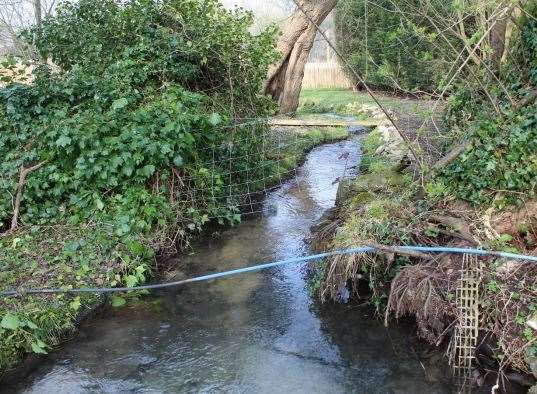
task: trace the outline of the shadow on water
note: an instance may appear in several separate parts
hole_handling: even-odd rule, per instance
[[[106,310],[103,315],[84,324],[75,338],[51,356],[28,377],[9,392],[43,393],[136,392],[261,392],[333,393],[342,392],[369,393],[450,393],[449,385],[440,380],[428,381],[417,357],[407,347],[407,332],[400,328],[387,329],[365,309],[343,305],[320,306],[310,298],[304,276],[304,266],[284,266],[276,269],[160,292],[124,308]],[[195,254],[181,258],[181,267],[188,276],[204,272],[218,271],[309,253],[307,241],[311,228],[334,203],[338,180],[359,162],[359,137],[346,141],[320,146],[311,151],[296,177],[268,195],[264,202],[264,213],[197,245]]]

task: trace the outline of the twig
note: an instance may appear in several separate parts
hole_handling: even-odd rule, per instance
[[[19,180],[17,186],[17,190],[15,199],[14,204],[13,214],[10,228],[8,233],[15,231],[18,226],[18,219],[20,211],[20,206],[22,198],[22,194],[24,187],[26,178],[29,173],[34,171],[42,167],[47,161],[43,161],[39,163],[25,169],[22,165],[19,175]]]
[[[515,110],[518,110],[534,102],[537,98],[537,90],[533,90],[526,96],[519,101],[515,106]]]
[[[462,234],[458,232],[441,229],[438,229],[439,232],[445,235],[467,241],[474,245],[479,245],[479,243],[474,239],[464,234]]]
[[[444,168],[450,164],[457,159],[460,154],[465,151],[467,147],[469,147],[471,143],[469,140],[458,145],[452,149],[444,156],[435,163],[431,168],[431,173],[425,178],[429,180],[431,176],[438,171]]]
[[[467,228],[469,227],[467,223],[462,219],[450,216],[442,215],[430,215],[430,219],[431,219],[447,227],[452,229],[458,233],[460,238],[467,240],[476,244],[479,244],[472,235]]]

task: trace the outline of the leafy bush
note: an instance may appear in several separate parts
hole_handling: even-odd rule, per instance
[[[272,112],[272,102],[259,94],[268,66],[275,58],[275,29],[271,28],[256,36],[249,33],[253,16],[241,10],[227,11],[215,0],[154,0],[104,1],[82,0],[62,3],[55,17],[45,20],[39,36],[27,31],[28,37],[38,36],[37,47],[42,55],[51,59],[57,67],[42,65],[35,70],[31,85],[11,83],[0,90],[0,233],[7,229],[13,214],[13,202],[22,169],[43,164],[28,175],[23,188],[20,221],[25,227],[0,239],[0,288],[43,287],[134,286],[145,281],[151,272],[155,249],[174,245],[176,241],[185,239],[189,230],[198,230],[213,216],[232,223],[239,220],[237,199],[229,196],[239,194],[245,188],[244,177],[263,180],[274,172],[274,163],[258,153],[267,125],[257,124],[246,127],[232,126],[243,119],[266,115]],[[44,353],[56,343],[65,331],[72,328],[81,311],[95,306],[100,301],[96,296],[78,297],[60,295],[5,298],[0,300],[0,372],[11,366],[26,352]],[[111,298],[113,305],[123,305],[124,298],[116,296]],[[230,155],[241,158],[230,167]],[[250,190],[260,186],[250,182]]]
[[[243,146],[233,146],[235,156],[245,149],[252,150],[260,141],[250,128],[229,129],[223,126],[239,118],[262,115],[270,111],[272,103],[258,94],[268,66],[275,58],[274,41],[275,29],[269,29],[258,36],[250,34],[251,14],[241,11],[226,11],[216,0],[204,1],[199,0],[133,1],[125,2],[84,0],[74,3],[64,3],[58,10],[57,16],[45,21],[37,46],[42,55],[50,57],[61,69],[57,73],[42,65],[37,71],[32,86],[13,84],[0,91],[0,154],[4,159],[0,164],[0,228],[5,228],[12,213],[12,200],[20,169],[41,162],[47,163],[29,176],[25,186],[21,219],[24,224],[46,223],[61,220],[81,222],[95,215],[116,225],[119,231],[145,231],[172,214],[186,209],[169,202],[183,200],[185,190],[170,189],[171,177],[193,177],[198,184],[210,179],[214,185],[209,192],[217,198],[224,192],[222,174],[229,172],[228,164],[207,169],[204,163],[229,156],[229,137],[243,141]],[[193,217],[213,212],[223,205],[214,203],[189,211]],[[251,165],[246,157],[240,165]]]
[[[508,66],[503,70],[507,80],[511,81],[513,89],[520,89],[522,94],[528,86],[537,86],[537,22],[535,18],[537,14],[537,5],[531,2],[526,5],[525,13],[520,18],[518,23],[522,28],[518,36],[512,42],[512,46],[510,49]]]
[[[449,191],[457,197],[478,204],[489,203],[501,193],[504,197],[497,200],[500,205],[514,203],[535,196],[537,181],[537,107],[535,103],[518,108],[510,103],[502,92],[491,89],[501,109],[500,115],[494,111],[489,101],[481,91],[474,92],[461,88],[450,99],[445,118],[448,126],[462,136],[471,140],[472,144],[452,165],[446,168],[442,176],[442,182],[449,186]],[[518,35],[513,37],[507,63],[499,76],[514,97],[524,97],[536,88],[537,82],[537,23],[535,19],[523,17],[520,22],[521,30]]]
[[[513,114],[506,118],[480,119],[472,125],[472,147],[462,154],[456,162],[445,170],[444,175],[446,182],[457,197],[464,199],[477,204],[490,202],[498,192],[504,193],[508,202],[513,202],[521,198],[534,196],[535,187],[537,183],[537,126],[536,107],[532,106],[517,114]]]

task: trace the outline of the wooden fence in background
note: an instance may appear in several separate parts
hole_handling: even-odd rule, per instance
[[[335,62],[312,62],[306,64],[305,69],[302,87],[306,89],[327,88],[352,88],[353,86],[350,80],[347,78],[339,64]]]

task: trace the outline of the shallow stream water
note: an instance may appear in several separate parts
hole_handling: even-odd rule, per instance
[[[106,310],[102,315],[83,324],[77,335],[23,380],[2,391],[29,393],[117,393],[132,392],[155,393],[194,392],[281,393],[445,393],[453,391],[448,384],[426,372],[409,344],[409,331],[401,327],[385,328],[366,308],[348,305],[320,305],[310,297],[304,274],[305,265],[295,265],[204,283],[199,283],[154,294],[124,308]],[[194,249],[197,253],[181,258],[180,265],[187,276],[224,270],[307,254],[310,229],[334,203],[339,178],[359,161],[359,136],[346,141],[324,145],[312,150],[294,178],[266,196],[262,214],[201,242]]]

